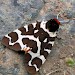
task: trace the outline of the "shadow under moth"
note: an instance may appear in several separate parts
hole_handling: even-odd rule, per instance
[[[51,19],[47,21],[36,22],[28,25],[25,25],[25,26],[15,30],[12,32],[4,36],[2,40],[2,44],[9,48],[10,49],[17,51],[24,51],[25,53],[25,58],[26,68],[29,73],[33,75],[34,74],[38,71],[39,71],[40,68],[43,63],[44,65],[44,61],[45,62],[47,57],[50,53],[53,45],[54,45],[54,42],[56,37],[57,31],[59,27],[60,23],[57,19]]]

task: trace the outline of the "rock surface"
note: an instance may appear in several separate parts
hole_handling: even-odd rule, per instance
[[[29,75],[26,70],[26,68],[24,62],[25,62],[24,58],[24,53],[18,53],[14,51],[10,50],[2,45],[1,42],[2,37],[6,34],[21,26],[25,26],[23,25],[28,24],[35,21],[36,20],[40,20],[44,19],[48,20],[52,18],[55,18],[57,14],[61,12],[59,19],[59,20],[63,20],[70,19],[75,17],[75,0],[0,0],[0,75]],[[40,70],[36,75],[75,75],[75,65],[72,67],[68,66],[65,61],[65,59],[70,57],[71,58],[74,60],[75,60],[75,21],[73,20],[72,20],[68,23],[61,25],[58,32],[58,37],[55,42],[55,44],[50,55],[48,56],[47,60],[43,66],[42,66]]]

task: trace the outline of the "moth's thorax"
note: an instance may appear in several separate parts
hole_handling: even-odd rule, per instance
[[[50,19],[52,20],[48,20],[46,23],[46,28],[51,32],[56,32],[58,30],[60,22],[56,19]]]

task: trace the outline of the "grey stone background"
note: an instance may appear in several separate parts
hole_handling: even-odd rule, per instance
[[[43,19],[48,20],[52,18],[56,18],[56,15],[61,12],[59,19],[59,20],[63,20],[70,19],[75,17],[75,0],[0,0],[0,75],[29,75],[26,70],[26,68],[24,62],[25,62],[24,58],[24,53],[18,53],[14,51],[10,50],[2,45],[1,42],[2,37],[6,34],[7,34],[15,29],[25,25],[26,24],[28,24],[37,20],[40,21]],[[66,63],[65,59],[68,58],[73,58],[71,59],[75,60],[75,21],[73,20],[72,20],[68,23],[61,25],[58,32],[58,38],[60,39],[56,39],[55,44],[50,55],[48,56],[47,60],[44,65],[40,68],[40,71],[35,75],[75,75],[75,64],[73,67],[69,67]]]

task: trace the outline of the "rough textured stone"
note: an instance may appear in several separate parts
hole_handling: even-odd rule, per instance
[[[1,42],[2,37],[6,34],[21,26],[25,26],[23,25],[28,24],[30,23],[35,21],[34,20],[42,21],[41,20],[43,19],[48,20],[52,18],[56,18],[56,15],[61,12],[60,17],[59,15],[59,20],[63,20],[70,19],[74,17],[75,17],[75,0],[0,0],[0,75],[29,75],[31,74],[27,73],[25,65],[25,60],[24,53],[18,52],[20,53],[18,53],[7,48],[2,45]],[[35,75],[75,75],[75,66],[71,67],[67,66],[65,60],[66,58],[70,57],[74,59],[75,61],[75,21],[73,20],[72,20],[68,23],[64,24],[60,26],[57,37],[59,37],[56,40],[51,53],[48,57],[46,62],[45,63],[40,69],[40,71]]]
[[[71,28],[70,30],[71,34],[74,34],[75,36],[75,20],[74,23]]]
[[[30,0],[31,7],[37,9],[41,9],[42,8],[44,4],[43,0]]]

